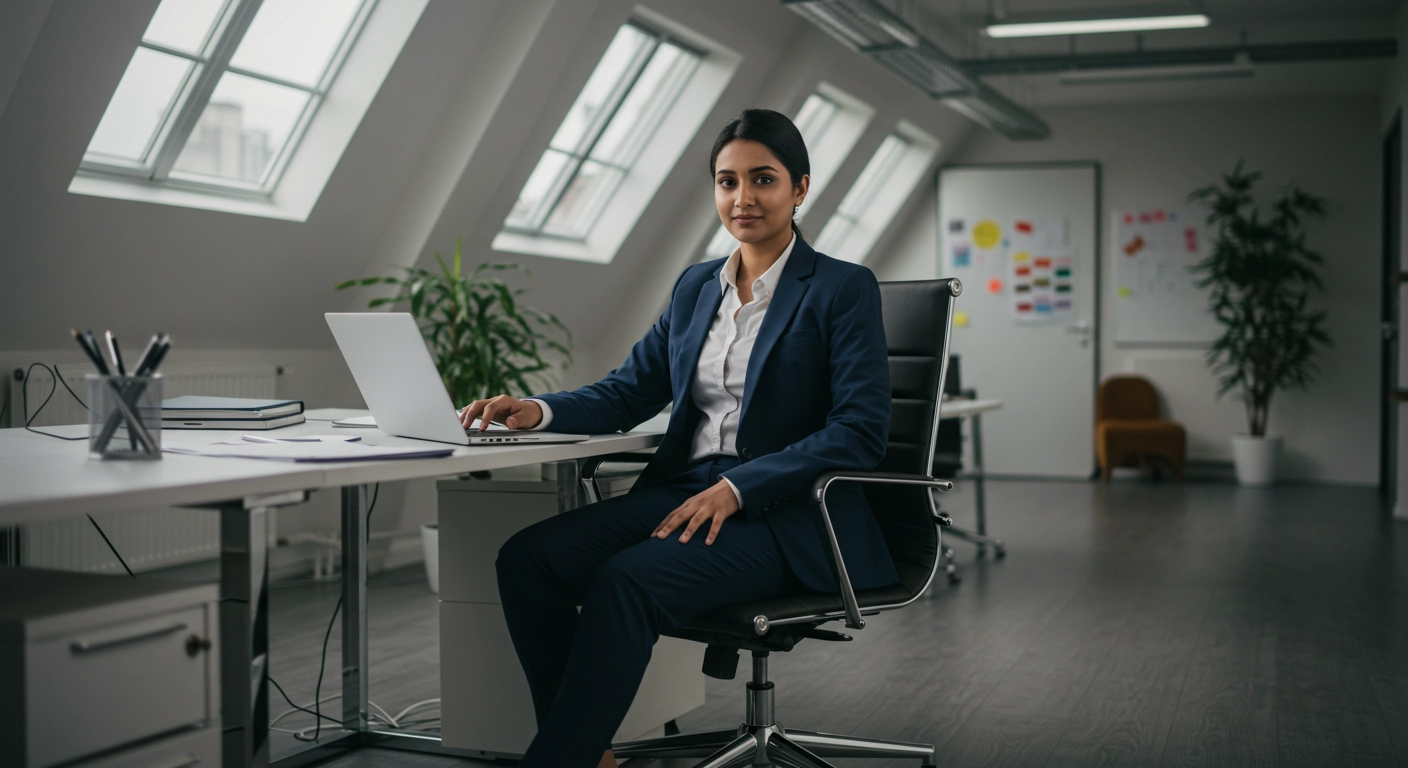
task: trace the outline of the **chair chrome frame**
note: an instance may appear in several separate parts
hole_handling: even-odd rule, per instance
[[[925,475],[866,471],[835,471],[822,474],[814,481],[811,492],[818,505],[827,541],[827,553],[835,571],[843,609],[810,615],[773,618],[758,614],[751,623],[759,638],[779,626],[805,624],[815,627],[831,621],[844,621],[847,628],[857,630],[866,627],[864,617],[910,605],[927,592],[942,561],[947,560],[946,570],[952,575],[951,550],[943,545],[943,530],[953,522],[936,507],[932,490],[951,491],[954,483]],[[925,496],[937,538],[932,562],[923,585],[902,602],[861,607],[851,584],[826,502],[828,489],[836,482],[917,486],[929,489]],[[695,768],[728,768],[732,766],[773,764],[794,768],[830,768],[824,757],[919,758],[924,768],[934,768],[935,746],[928,744],[888,741],[806,731],[785,729],[775,718],[775,689],[767,674],[768,650],[752,649],[752,680],[746,685],[746,718],[736,729],[682,735],[613,744],[615,757],[705,757]],[[940,369],[923,467],[927,470],[933,465],[942,406],[943,383],[947,374],[954,302],[949,301],[944,325],[943,346],[938,358]],[[596,466],[583,469],[582,476],[589,498],[600,499],[594,480]],[[950,278],[947,286],[953,298],[961,294],[961,282]],[[832,639],[851,639],[847,636],[833,633]]]

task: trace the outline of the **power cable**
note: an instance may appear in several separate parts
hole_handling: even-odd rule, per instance
[[[76,441],[89,440],[88,436],[68,437],[35,429],[30,426],[51,399],[60,383],[86,411],[89,407],[73,391],[63,379],[56,363],[52,369],[47,365],[37,362],[31,364],[26,370],[21,386],[22,404],[25,430],[38,434],[66,441]],[[33,415],[29,415],[28,410],[27,384],[34,367],[42,368],[51,375],[51,389],[43,401],[35,411]]]

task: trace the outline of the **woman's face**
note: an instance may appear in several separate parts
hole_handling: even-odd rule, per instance
[[[735,139],[724,146],[716,158],[714,189],[717,210],[725,226],[734,238],[743,243],[756,244],[780,237],[782,232],[790,230],[794,207],[800,205],[805,198],[810,178],[804,175],[795,186],[783,165],[766,146],[758,142],[744,139]]]

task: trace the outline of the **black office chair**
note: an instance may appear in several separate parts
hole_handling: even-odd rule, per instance
[[[695,768],[718,768],[767,762],[798,768],[825,768],[823,757],[918,758],[924,766],[934,766],[934,746],[785,729],[775,721],[774,686],[767,678],[769,653],[790,651],[801,639],[844,641],[851,637],[819,627],[840,620],[850,629],[864,628],[864,617],[911,604],[927,589],[938,567],[942,545],[939,528],[951,524],[935,507],[931,490],[951,490],[952,483],[925,474],[932,465],[954,299],[962,290],[958,279],[880,284],[891,375],[893,414],[887,452],[877,471],[829,471],[816,479],[812,490],[829,542],[829,554],[838,579],[838,593],[778,598],[722,606],[664,635],[707,643],[703,673],[719,679],[734,679],[741,649],[751,651],[753,677],[746,687],[746,719],[735,729],[614,744],[615,757],[707,757]],[[900,576],[899,584],[857,592],[852,588],[826,507],[827,488],[838,482],[862,482]]]
[[[935,447],[931,475],[937,477],[958,478],[963,470],[963,439],[961,418],[942,419],[936,432]],[[1001,560],[1006,554],[1005,542],[1000,539],[951,525],[947,532],[950,537],[967,541],[977,546],[978,557],[983,557],[987,546],[993,547],[996,557]],[[962,389],[961,360],[958,354],[950,355],[944,381],[944,394],[951,398],[977,399],[976,389]],[[945,573],[950,584],[961,583],[952,547],[945,545],[943,551]],[[983,484],[979,482],[973,485],[977,496],[980,514],[983,506],[982,495],[984,491]]]

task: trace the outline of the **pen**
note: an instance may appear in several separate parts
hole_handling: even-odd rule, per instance
[[[93,365],[101,371],[105,373],[105,367],[102,362],[100,356],[96,355],[93,347],[91,347],[79,331],[75,327],[71,332],[75,340]]]
[[[102,355],[101,350],[91,330],[87,330],[84,335],[85,341],[85,345],[90,351],[91,356],[98,368],[100,374],[107,376],[111,374]]]
[[[153,334],[148,343],[139,357],[135,366],[133,367],[134,375],[141,375],[136,372],[143,370],[150,356],[160,340],[160,334]]]
[[[105,332],[105,336],[114,365],[119,375],[126,376],[126,369],[123,362],[118,341],[112,332],[109,330]]]

